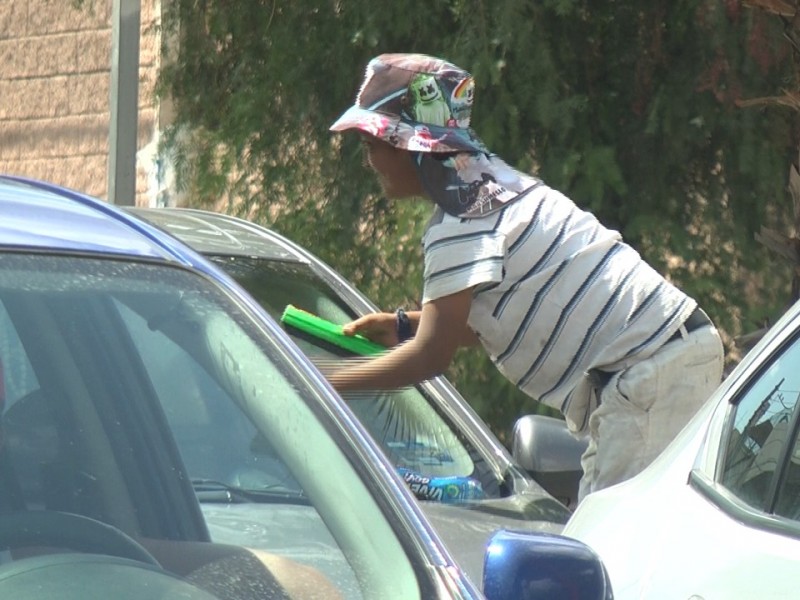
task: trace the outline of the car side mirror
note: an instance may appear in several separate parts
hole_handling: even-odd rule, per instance
[[[545,415],[528,415],[519,419],[515,424],[513,432],[512,454],[516,462],[526,471],[548,492],[569,507],[574,507],[577,503],[579,483],[582,475],[581,457],[588,445],[588,437],[579,438],[572,434],[563,420]]]
[[[493,535],[487,547],[484,563],[483,593],[488,600],[613,600],[613,593],[607,572],[599,556],[583,542],[557,534],[519,532],[500,530]]]

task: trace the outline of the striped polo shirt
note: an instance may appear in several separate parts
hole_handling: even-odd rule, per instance
[[[492,216],[475,219],[460,219],[437,209],[423,236],[425,261],[423,303],[469,288],[475,288],[468,324],[476,332],[495,365],[512,382],[531,397],[561,411],[574,431],[584,430],[596,402],[587,373],[592,369],[617,371],[653,354],[680,326],[696,307],[696,302],[666,280],[624,242],[618,232],[605,228],[593,215],[582,210],[564,195],[542,183]]]

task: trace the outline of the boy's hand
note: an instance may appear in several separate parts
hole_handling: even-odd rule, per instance
[[[371,313],[357,319],[343,326],[342,330],[345,335],[352,335],[359,334],[374,342],[382,345],[388,348],[396,346],[399,341],[397,327],[397,318],[395,313]]]

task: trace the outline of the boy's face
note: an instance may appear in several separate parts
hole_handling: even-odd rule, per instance
[[[367,134],[361,134],[362,143],[366,153],[366,158],[369,165],[377,174],[387,198],[396,199],[424,195],[423,188],[409,152],[394,147],[386,142]]]

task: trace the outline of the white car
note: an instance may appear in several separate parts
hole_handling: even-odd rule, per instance
[[[800,423],[800,302],[790,309],[736,368],[671,445],[639,477],[591,495],[580,504],[563,533],[587,543],[599,553],[609,572],[616,599],[725,600],[783,599],[800,597],[800,446],[797,433]]]

